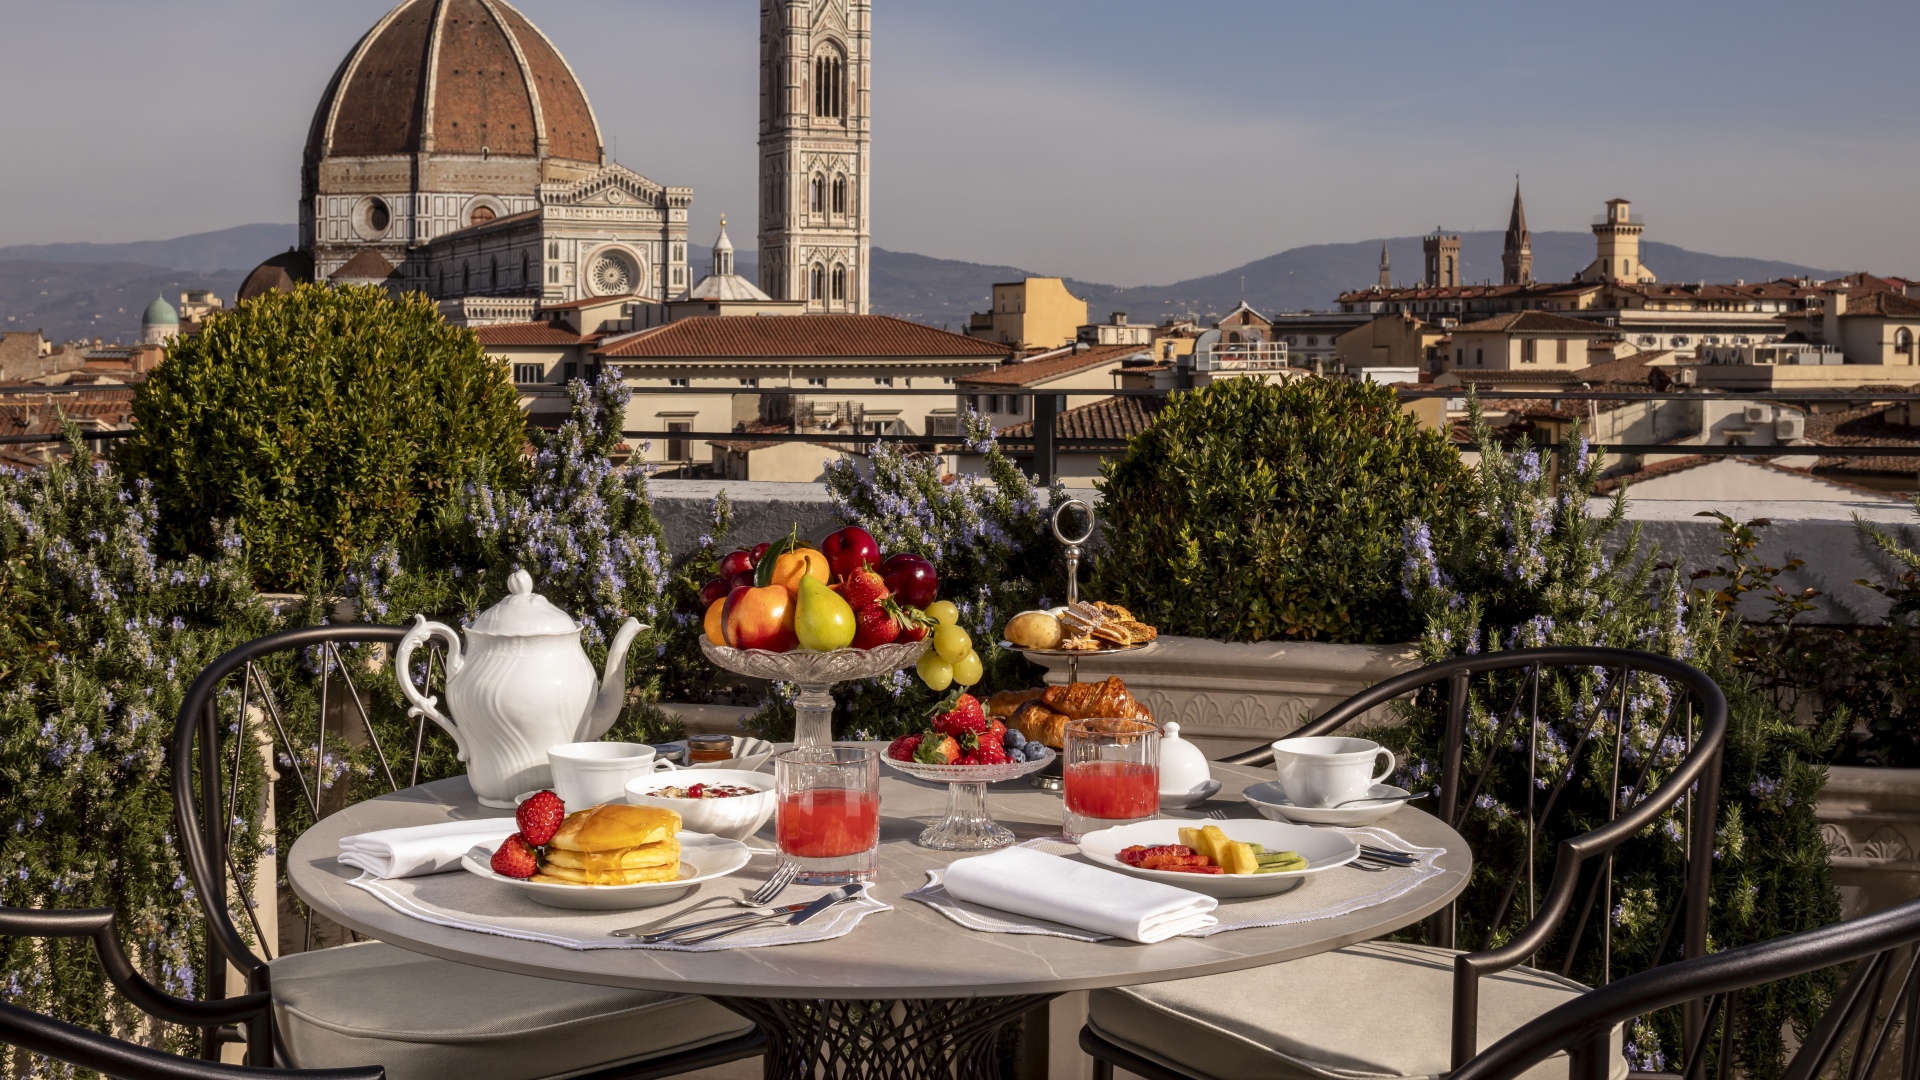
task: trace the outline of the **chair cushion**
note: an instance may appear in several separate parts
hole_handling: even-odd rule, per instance
[[[1090,995],[1090,1024],[1107,1039],[1173,1068],[1218,1080],[1371,1080],[1378,1078],[1437,1077],[1449,1071],[1453,951],[1406,944],[1372,942],[1272,966],[1192,979],[1099,991]],[[1587,990],[1576,982],[1530,968],[1519,968],[1481,979],[1477,1045],[1483,1049],[1519,1026]],[[1522,1074],[1530,1080],[1566,1077],[1566,1060],[1563,1054]],[[1617,1027],[1611,1035],[1611,1078],[1621,1080],[1627,1073]]]
[[[271,989],[287,1065],[303,1069],[383,1064],[390,1080],[530,1080],[557,1077],[703,1045],[748,1033],[754,1026],[744,1018],[702,997],[555,981],[470,966],[413,953],[383,943],[371,942],[281,956],[270,967]]]

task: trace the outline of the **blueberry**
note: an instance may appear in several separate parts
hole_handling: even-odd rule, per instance
[[[1008,748],[1018,748],[1026,745],[1028,741],[1022,733],[1016,730],[1008,730],[1003,741]]]
[[[1023,748],[1027,761],[1034,761],[1042,760],[1047,755],[1047,748],[1040,742],[1030,742]]]

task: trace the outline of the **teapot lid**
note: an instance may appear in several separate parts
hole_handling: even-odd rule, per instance
[[[567,614],[540,595],[533,593],[531,576],[524,570],[515,570],[508,579],[508,596],[479,615],[468,628],[470,631],[500,636],[526,636],[576,633],[579,628]]]

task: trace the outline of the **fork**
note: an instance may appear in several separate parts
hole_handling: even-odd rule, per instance
[[[731,903],[743,908],[755,908],[767,905],[791,884],[799,871],[799,866],[794,863],[786,863],[779,866],[769,879],[744,898],[724,896],[713,897],[649,923],[612,931],[610,936],[638,936],[666,925],[687,914],[718,904]]]

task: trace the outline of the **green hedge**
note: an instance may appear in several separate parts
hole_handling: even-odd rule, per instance
[[[290,292],[265,294],[209,321],[199,336],[179,340],[134,398],[134,435],[121,444],[116,461],[130,478],[149,480],[169,554],[208,554],[216,542],[215,522],[232,521],[246,541],[257,582],[265,589],[300,590],[332,580],[354,557],[406,538],[448,504],[477,466],[515,485],[524,478],[525,426],[505,366],[485,354],[472,332],[446,325],[431,301],[415,293],[396,301],[379,288],[301,286]]]

